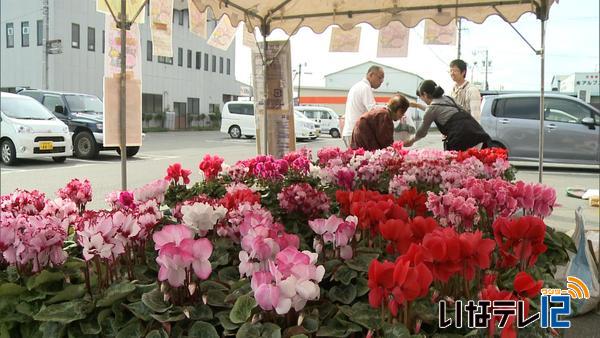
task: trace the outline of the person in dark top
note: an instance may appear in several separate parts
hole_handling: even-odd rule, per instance
[[[422,124],[413,138],[403,144],[408,147],[426,136],[431,124],[435,123],[438,129],[445,137],[445,150],[465,150],[472,147],[485,148],[491,139],[490,137],[476,120],[450,97],[443,95],[445,91],[432,80],[425,80],[420,85],[416,94],[429,106],[426,109]],[[424,106],[418,105],[419,108],[424,109]]]
[[[351,141],[351,148],[354,149],[362,148],[371,151],[385,148],[393,144],[394,140],[394,126],[393,121],[399,120],[405,113],[410,105],[409,101],[403,95],[395,95],[389,101],[385,107],[376,107],[363,114],[356,123],[353,130]]]

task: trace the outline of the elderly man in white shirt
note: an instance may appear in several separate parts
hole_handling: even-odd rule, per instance
[[[380,87],[384,79],[384,72],[382,68],[378,66],[371,66],[368,70],[366,77],[351,87],[348,94],[345,110],[345,120],[342,134],[342,138],[346,146],[350,147],[353,129],[362,114],[371,110],[376,104],[373,92],[373,90]]]
[[[455,84],[452,91],[451,96],[454,100],[475,118],[480,123],[481,109],[481,96],[478,88],[466,81],[467,64],[462,59],[455,59],[450,64],[450,75]]]

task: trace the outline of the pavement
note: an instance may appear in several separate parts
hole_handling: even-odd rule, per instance
[[[132,189],[164,176],[169,165],[178,161],[184,168],[193,169],[191,181],[199,180],[198,165],[205,154],[217,154],[230,164],[256,155],[256,145],[254,139],[231,140],[228,135],[215,131],[191,132],[160,132],[147,134],[139,154],[128,161],[127,170],[128,188]],[[51,197],[72,178],[89,179],[92,184],[94,200],[87,207],[91,209],[107,208],[104,198],[109,192],[121,189],[120,158],[115,151],[101,152],[97,160],[85,160],[70,158],[64,163],[54,163],[51,159],[35,160],[22,160],[17,166],[9,167],[0,165],[0,192],[5,195],[17,188],[28,189],[38,189]],[[565,232],[575,229],[574,212],[577,207],[583,206],[587,229],[600,229],[600,208],[588,206],[587,201],[568,197],[565,190],[569,187],[599,188],[600,184],[600,172],[597,167],[554,165],[544,165],[543,183],[556,189],[558,206],[553,210],[553,214],[545,220],[548,225]],[[567,331],[565,337],[573,338],[586,337],[600,337],[600,313],[590,313],[583,316],[572,319],[572,328]],[[517,167],[517,179],[529,182],[538,182],[537,163],[513,162]],[[313,154],[323,147],[334,146],[343,147],[342,139],[333,139],[327,135],[316,140],[297,143],[297,147],[307,147],[313,150]],[[420,148],[428,147],[441,149],[441,135],[434,131],[414,146]]]

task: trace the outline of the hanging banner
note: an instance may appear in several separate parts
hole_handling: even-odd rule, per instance
[[[103,146],[120,146],[120,107],[119,102],[121,70],[120,54],[121,42],[120,32],[111,16],[105,16],[105,34],[106,48],[104,56],[103,111]],[[126,70],[125,74],[126,82],[126,146],[140,146],[142,141],[142,110],[141,53],[140,32],[138,24],[133,24],[126,34]]]
[[[235,37],[235,33],[236,29],[232,26],[228,16],[227,15],[223,15],[216,26],[206,44],[222,50],[227,50]]]
[[[121,31],[117,27],[112,17],[109,15],[105,17],[105,41],[104,66],[104,77],[112,77],[120,73],[121,69],[120,59]],[[141,53],[140,32],[138,24],[133,24],[130,29],[126,31],[126,72],[136,79],[141,79],[142,75],[141,64]]]
[[[329,52],[357,52],[359,51],[361,32],[361,27],[355,27],[349,30],[345,31],[338,27],[333,27],[332,29]]]
[[[441,26],[431,20],[425,20],[424,37],[424,44],[441,45],[456,45],[456,37],[457,31],[456,24],[454,20],[445,26]]]
[[[197,4],[198,0],[188,0],[189,16],[189,26],[190,32],[205,39],[207,38],[207,17],[206,12],[201,12]]]
[[[284,41],[269,41],[265,58],[273,61],[268,65],[266,78],[264,72],[263,59],[258,50],[254,50],[252,55],[253,63],[254,94],[255,106],[255,117],[257,132],[257,153],[262,154],[271,154],[278,158],[291,151],[295,151],[295,141],[294,112],[292,104],[291,61],[291,49],[289,44]],[[267,85],[267,94],[265,103],[265,80]],[[257,48],[264,49],[262,41]],[[266,129],[263,129],[265,118],[267,123]],[[264,139],[268,140],[265,148]]]
[[[256,49],[257,47],[256,41],[254,33],[254,29],[252,29],[252,32],[248,31],[248,27],[247,29],[245,22],[241,28],[243,32],[243,37],[242,41],[244,45],[252,49]]]
[[[172,45],[173,11],[173,0],[152,0],[150,4],[151,39],[152,37],[153,54],[159,56],[172,57],[173,55]]]
[[[121,0],[96,0],[96,11],[103,13],[107,15],[112,16],[110,11],[111,8],[118,20],[121,10]],[[126,10],[127,18],[130,22],[133,18],[138,12],[141,7],[145,5],[146,0],[126,0]],[[143,9],[136,19],[135,23],[144,23],[145,17]],[[107,5],[107,1],[110,6],[110,9]]]
[[[387,26],[379,30],[377,57],[406,57],[408,52],[409,32],[411,31],[400,22],[390,22]]]

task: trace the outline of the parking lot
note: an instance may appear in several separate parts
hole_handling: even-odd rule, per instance
[[[224,158],[227,164],[256,155],[255,139],[231,139],[228,135],[213,131],[204,132],[167,132],[147,134],[139,154],[133,158],[128,159],[128,189],[136,188],[150,181],[164,176],[167,166],[178,161],[185,168],[193,170],[192,181],[199,179],[198,165],[205,154],[216,154]],[[7,194],[17,188],[28,189],[38,189],[51,196],[72,178],[89,179],[92,185],[94,198],[88,208],[95,209],[107,207],[104,198],[111,191],[120,189],[120,158],[115,151],[101,152],[97,160],[87,160],[70,158],[64,163],[54,163],[51,159],[37,160],[24,160],[12,167],[0,166],[1,194]],[[588,226],[598,228],[599,220],[599,208],[589,207],[587,201],[566,197],[566,188],[571,187],[596,188],[600,185],[600,176],[597,168],[580,166],[550,165],[545,167],[544,183],[556,188],[559,206],[555,208],[553,215],[547,219],[548,225],[564,230],[568,230],[574,228],[574,211],[579,206],[583,206],[585,211],[584,215]],[[320,148],[332,146],[344,147],[341,139],[334,139],[329,136],[323,136],[315,140],[298,142],[296,147],[309,147],[315,154]],[[517,179],[537,183],[538,174],[535,164],[518,163]],[[419,147],[441,147],[441,135],[434,132],[416,145]]]

